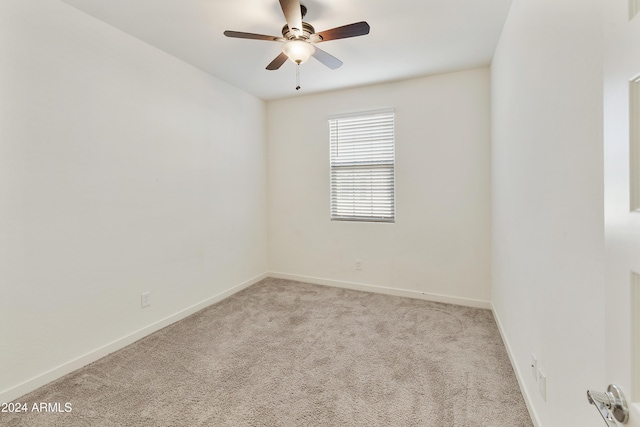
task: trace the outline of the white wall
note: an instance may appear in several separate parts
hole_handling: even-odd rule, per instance
[[[0,4],[0,296],[0,401],[5,401],[159,327],[264,274],[267,270],[265,103],[60,2],[49,0],[3,0]],[[152,306],[141,310],[140,293],[152,291]]]
[[[560,2],[545,0],[514,0],[492,64],[492,70],[493,305],[530,404],[541,426],[600,426],[603,422],[584,396],[587,388],[604,390],[604,267],[602,101],[602,9],[600,0],[568,0]],[[547,376],[547,399],[543,401],[529,366],[531,353],[536,353],[539,365]]]
[[[371,290],[381,290],[366,285],[383,288],[388,292],[439,300],[472,305],[488,306],[490,299],[490,101],[489,70],[484,68],[399,82],[269,102],[267,106],[268,126],[269,269],[281,276]],[[327,116],[336,114],[380,109],[394,106],[396,113],[396,224],[331,222],[329,218],[329,157]],[[362,260],[362,271],[355,271],[356,259]]]

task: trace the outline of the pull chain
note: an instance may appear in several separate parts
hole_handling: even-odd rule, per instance
[[[300,83],[300,74],[299,70],[300,64],[298,61],[296,64],[296,90],[298,90],[301,88]]]

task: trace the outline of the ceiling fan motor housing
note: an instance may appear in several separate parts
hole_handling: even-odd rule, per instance
[[[313,26],[306,22],[302,22],[302,27],[303,32],[301,35],[297,35],[289,29],[289,25],[284,25],[282,29],[282,34],[285,39],[290,40],[299,39],[308,40],[315,34],[315,30]]]

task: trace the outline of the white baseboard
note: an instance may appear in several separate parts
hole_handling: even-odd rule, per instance
[[[487,309],[492,309],[491,302],[430,293],[417,291],[386,287],[326,279],[304,276],[275,272],[269,272],[267,276],[277,278],[291,280],[342,288],[399,296],[458,305]]]
[[[536,412],[533,406],[530,395],[524,385],[524,377],[516,362],[515,357],[498,315],[493,306],[491,308],[497,325],[508,355],[512,366],[527,408],[533,423],[535,427],[540,427],[540,423]]]
[[[91,363],[136,341],[186,317],[208,306],[221,301],[269,276],[266,272],[242,283],[158,321],[72,360],[11,388],[0,392],[0,402],[10,402],[48,383]]]

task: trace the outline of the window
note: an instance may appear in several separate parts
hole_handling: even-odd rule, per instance
[[[385,110],[354,115],[333,117],[329,118],[330,142],[331,220],[385,222],[395,222],[395,188],[394,165],[395,161],[394,136],[394,110]]]

